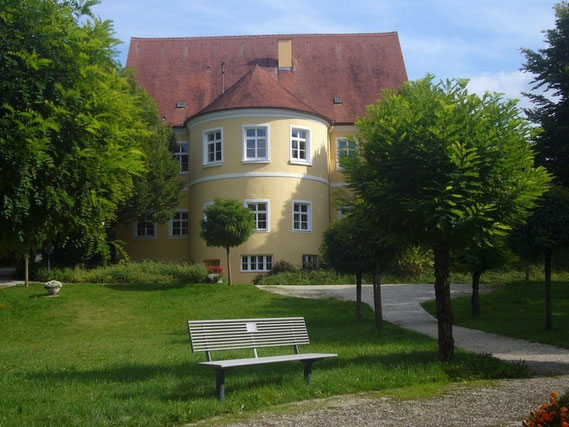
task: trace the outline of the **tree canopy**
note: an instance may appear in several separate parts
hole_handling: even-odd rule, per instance
[[[250,236],[255,227],[254,216],[250,210],[235,200],[216,198],[213,204],[207,207],[204,213],[204,217],[201,221],[201,230],[200,235],[205,241],[207,246],[222,247],[226,249],[228,277],[228,284],[232,283],[230,262],[229,257],[231,247],[238,246],[246,241]]]
[[[536,162],[545,167],[552,175],[554,185],[541,199],[540,206],[528,221],[527,225],[519,229],[517,233],[518,243],[525,243],[520,247],[529,252],[540,252],[544,257],[546,297],[546,329],[552,329],[551,272],[551,263],[553,251],[569,245],[569,144],[568,140],[569,130],[569,5],[566,0],[555,5],[555,28],[545,31],[545,40],[548,46],[536,52],[529,49],[522,49],[527,61],[521,69],[533,74],[533,90],[542,89],[545,93],[535,93],[526,94],[534,104],[534,108],[527,111],[529,118],[541,126],[542,131],[535,136]]]
[[[122,71],[113,58],[117,42],[113,37],[112,22],[100,20],[91,13],[90,7],[97,3],[93,0],[4,0],[0,15],[0,163],[0,240],[2,249],[22,256],[40,248],[64,244],[69,235],[79,236],[83,242],[101,250],[105,247],[106,229],[116,218],[117,211],[132,194],[134,178],[146,175],[144,139],[152,137],[154,125],[147,122],[149,115],[148,104],[139,93],[134,94],[132,82]]]
[[[322,254],[326,262],[337,271],[344,274],[352,274],[356,276],[357,298],[356,318],[358,322],[362,320],[361,298],[362,274],[366,272],[374,272],[376,265],[374,253],[371,249],[369,239],[369,234],[364,222],[354,214],[350,213],[345,215],[329,227],[323,234],[323,241],[321,249]]]
[[[452,315],[450,307],[449,256],[451,249],[477,241],[484,243],[524,220],[546,187],[549,178],[545,170],[534,166],[529,140],[531,127],[520,115],[514,101],[506,101],[496,94],[487,93],[482,97],[466,92],[467,80],[456,79],[434,84],[432,76],[404,84],[399,91],[385,91],[377,105],[370,106],[366,116],[357,121],[360,154],[344,161],[348,183],[368,209],[376,224],[382,224],[385,233],[412,244],[425,245],[433,250],[435,261],[435,286],[439,332],[439,356],[442,361],[453,358]]]

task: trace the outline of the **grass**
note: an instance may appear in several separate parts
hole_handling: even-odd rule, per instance
[[[550,344],[560,347],[569,348],[569,282],[552,282],[553,323],[554,329],[550,331],[545,331],[545,307],[544,282],[509,282],[490,294],[480,295],[480,317],[476,319],[471,318],[470,303],[470,297],[466,296],[452,299],[452,308],[454,316],[454,324],[471,328],[546,344]],[[434,300],[422,304],[429,313],[434,314],[436,310]]]
[[[0,426],[40,425],[177,425],[223,414],[237,414],[280,404],[335,395],[371,391],[439,389],[451,383],[528,375],[524,366],[507,364],[491,357],[457,351],[455,362],[444,364],[437,362],[437,345],[434,340],[387,324],[383,332],[374,330],[372,311],[366,305],[363,324],[354,323],[355,304],[342,301],[297,299],[266,293],[248,285],[192,285],[162,286],[121,285],[109,286],[76,284],[63,286],[58,298],[47,298],[41,285],[0,289],[0,391]],[[190,351],[185,321],[191,319],[290,316],[305,316],[312,344],[303,352],[332,352],[340,354],[338,358],[319,362],[314,365],[312,386],[305,386],[301,364],[283,364],[237,369],[228,373],[226,380],[227,401],[219,403],[214,396],[215,382],[213,370],[195,365],[205,357]],[[249,352],[234,352],[225,356],[251,356]],[[290,349],[266,349],[261,355]]]

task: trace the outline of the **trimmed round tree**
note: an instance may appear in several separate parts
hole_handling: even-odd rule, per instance
[[[529,141],[531,127],[521,116],[515,102],[502,99],[500,95],[487,93],[482,97],[466,92],[467,80],[449,80],[435,84],[431,75],[420,80],[406,83],[398,92],[392,90],[384,92],[378,104],[369,107],[367,115],[357,121],[360,154],[343,161],[347,181],[366,206],[371,217],[394,237],[410,244],[420,244],[431,248],[434,254],[436,303],[438,326],[439,360],[450,361],[454,355],[449,270],[451,249],[489,240],[525,220],[536,199],[545,191],[549,178],[544,168],[535,167]]]
[[[362,224],[354,214],[348,214],[332,225],[323,233],[323,241],[321,251],[324,258],[335,270],[343,274],[352,274],[356,276],[357,301],[356,314],[356,319],[359,323],[362,318],[361,304],[362,300],[362,274],[365,272],[374,272],[376,263],[374,255],[366,238],[368,234]]]
[[[253,213],[236,200],[216,198],[213,205],[208,206],[205,211],[204,217],[201,221],[201,230],[200,235],[209,247],[223,247],[226,249],[228,280],[228,284],[232,284],[231,270],[229,256],[231,247],[235,247],[247,241],[255,227]]]

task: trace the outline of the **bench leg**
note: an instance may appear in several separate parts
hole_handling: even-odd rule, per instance
[[[220,401],[224,401],[225,397],[225,386],[224,382],[225,378],[224,371],[222,370],[216,370],[216,394],[218,398]]]
[[[304,367],[304,376],[307,384],[310,385],[311,383],[311,372],[312,362],[314,361],[308,360],[307,361],[303,361]]]

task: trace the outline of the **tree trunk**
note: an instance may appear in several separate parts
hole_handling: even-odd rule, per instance
[[[546,330],[550,330],[553,328],[552,321],[552,306],[551,283],[551,272],[552,248],[546,248],[544,258],[545,287],[545,302]]]
[[[358,323],[362,321],[362,274],[363,273],[359,272],[356,275],[356,305],[357,303],[356,311],[356,315],[357,321]]]
[[[529,259],[527,262],[526,260],[525,271],[525,281],[529,281],[530,279],[530,264]]]
[[[472,286],[471,309],[471,314],[473,318],[478,318],[480,313],[479,300],[479,283],[482,271],[476,271],[472,273]]]
[[[376,263],[376,272],[374,276],[373,292],[375,317],[376,327],[379,331],[383,329],[382,309],[381,288],[381,278],[382,274],[381,269],[381,264],[378,260]]]
[[[228,246],[227,245],[226,250],[227,265],[228,279],[228,285],[231,285],[232,283],[231,269],[230,262],[230,256],[229,258],[230,252],[230,247]]]
[[[29,254],[26,254],[25,257],[25,287],[28,288],[29,286]]]
[[[434,249],[435,267],[435,284],[436,306],[438,325],[439,360],[444,362],[451,361],[454,356],[454,342],[452,332],[452,321],[453,319],[451,307],[450,292],[449,266],[449,252],[448,247]]]

